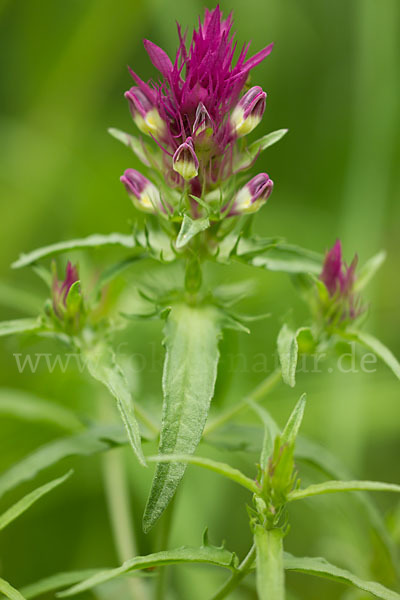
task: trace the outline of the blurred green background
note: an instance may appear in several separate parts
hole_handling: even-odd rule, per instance
[[[361,263],[384,247],[389,257],[366,294],[371,306],[368,328],[400,357],[400,278],[400,175],[400,3],[396,0],[235,0],[220,2],[225,14],[233,9],[239,44],[252,39],[253,53],[274,40],[274,53],[252,73],[252,81],[268,92],[267,110],[255,136],[287,126],[290,133],[261,157],[253,171],[267,171],[275,182],[274,194],[256,219],[256,230],[265,236],[278,235],[322,253],[340,236],[348,262],[357,251]],[[8,266],[20,253],[48,243],[98,232],[127,231],[135,216],[119,178],[125,167],[141,168],[129,151],[106,133],[107,126],[134,131],[123,92],[132,84],[126,66],[131,65],[145,80],[156,75],[140,41],[148,37],[173,56],[177,40],[175,19],[191,30],[204,7],[215,4],[194,1],[52,0],[1,0],[0,5],[0,52],[3,60],[0,87],[1,158],[0,162],[1,242],[0,317],[7,319],[32,314],[47,296],[44,286],[31,270],[14,272]],[[399,384],[385,366],[379,364],[375,373],[301,373],[295,391],[280,387],[265,404],[282,425],[300,392],[308,391],[308,403],[303,432],[333,450],[358,478],[399,482],[400,412]],[[17,587],[57,571],[118,564],[107,514],[99,457],[65,461],[76,468],[75,478],[36,506],[4,532],[0,539],[0,573]],[[291,512],[292,527],[285,544],[288,550],[300,555],[321,555],[368,578],[376,577],[391,587],[397,585],[380,561],[368,528],[355,503],[332,498],[310,501]],[[215,406],[236,402],[264,377],[253,366],[255,354],[272,355],[281,317],[293,308],[298,325],[308,315],[286,276],[237,266],[211,269],[214,280],[255,278],[258,293],[246,305],[257,312],[270,311],[273,317],[254,327],[250,336],[228,333],[222,344],[223,355],[243,353],[249,362],[233,376],[227,359],[222,361]],[[209,525],[212,542],[227,541],[227,546],[243,556],[250,542],[245,505],[249,498],[230,485],[191,466],[178,496],[171,544],[199,544],[204,526]],[[44,341],[5,339],[0,346],[1,385],[6,388],[27,389],[84,414],[94,415],[107,400],[75,370],[19,374],[13,353],[52,351]],[[161,401],[162,332],[160,323],[133,324],[121,339],[131,353],[147,356],[147,366],[137,382],[139,398],[157,412]],[[5,469],[38,446],[63,434],[51,427],[0,416],[0,470]],[[171,598],[204,600],[225,576],[200,568],[172,569]],[[295,598],[306,600],[363,598],[343,586],[300,575],[290,575],[287,582]],[[152,473],[139,470],[127,450],[133,502],[131,511],[138,528]],[[78,257],[89,280],[122,253],[103,250]],[[377,495],[376,500],[400,543],[400,512],[397,498]],[[224,452],[205,445],[200,449],[251,471],[257,455],[248,452]],[[158,266],[150,262],[134,266],[124,280],[128,290],[140,273],[151,273]],[[146,537],[139,531],[139,552],[151,551],[157,531]],[[33,486],[28,484],[2,500],[0,511]],[[251,580],[233,598],[255,598]],[[252,415],[244,414],[241,421],[251,423]],[[49,471],[37,479],[49,480]]]

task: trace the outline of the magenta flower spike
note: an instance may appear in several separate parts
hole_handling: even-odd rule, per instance
[[[260,173],[254,177],[242,188],[237,192],[228,215],[232,216],[253,213],[260,209],[262,205],[266,203],[273,190],[273,182],[266,173]]]
[[[148,179],[139,172],[134,169],[127,169],[121,177],[120,180],[124,185],[133,203],[139,210],[150,213],[155,213],[159,211],[164,211],[159,191]]]
[[[198,175],[199,166],[199,162],[195,152],[192,138],[190,136],[184,143],[180,145],[174,154],[173,159],[173,169],[182,176],[185,180],[189,181]]]
[[[232,113],[231,118],[231,123],[234,133],[239,137],[249,134],[261,122],[266,106],[266,93],[258,86],[254,86],[241,98]]]
[[[176,184],[183,189],[185,180],[191,180],[192,193],[202,190],[206,193],[232,175],[236,141],[238,137],[253,129],[259,123],[265,108],[265,92],[259,87],[252,88],[239,100],[251,70],[264,60],[271,52],[273,43],[266,47],[252,57],[248,58],[249,45],[242,47],[235,64],[233,60],[236,48],[232,31],[232,14],[225,20],[218,5],[213,11],[206,10],[204,19],[194,31],[189,48],[178,24],[179,45],[174,61],[169,58],[165,51],[149,40],[143,42],[151,61],[160,74],[159,81],[144,82],[135,72],[131,71],[135,84],[126,94],[133,117],[140,130],[151,135],[163,151],[162,170],[167,186],[171,180],[171,172],[175,171],[181,175]],[[232,128],[232,110],[237,124]]]

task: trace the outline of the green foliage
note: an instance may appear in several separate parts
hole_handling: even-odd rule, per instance
[[[5,595],[5,597],[10,599],[11,600],[26,600],[21,594],[6,581],[4,579],[0,578],[0,592]]]
[[[72,475],[72,471],[69,471],[68,473],[36,489],[25,496],[11,507],[4,513],[0,517],[0,531],[3,529],[23,513],[43,496],[60,485]]]
[[[103,571],[95,575],[64,592],[59,594],[60,597],[66,597],[74,595],[93,588],[98,585],[127,574],[139,569],[146,569],[156,567],[160,567],[173,564],[183,564],[198,563],[209,564],[231,570],[235,569],[237,565],[237,560],[235,554],[228,551],[221,547],[217,547],[206,544],[198,548],[184,547],[173,550],[169,550],[152,554],[145,556],[139,556],[127,561],[120,567]]]
[[[122,367],[119,363],[115,354],[111,348],[103,344],[99,344],[92,349],[83,351],[83,355],[86,360],[89,373],[97,380],[107,387],[108,390],[117,401],[117,405],[131,445],[134,452],[141,465],[146,466],[146,462],[144,458],[141,446],[141,436],[139,426],[135,414],[134,406],[132,397],[127,380]]]
[[[218,345],[220,334],[220,318],[216,309],[210,306],[193,307],[185,305],[173,306],[166,323],[165,336],[166,356],[164,365],[163,382],[164,401],[159,453],[164,454],[190,454],[194,452],[200,440],[206,421],[211,400],[213,396],[219,356]],[[153,526],[171,500],[185,471],[185,463],[161,463],[157,465],[152,487],[145,511],[143,526],[146,532]]]
[[[42,326],[42,323],[40,319],[28,318],[21,319],[1,322],[0,325],[0,337],[5,336],[19,334],[36,332],[40,330]]]

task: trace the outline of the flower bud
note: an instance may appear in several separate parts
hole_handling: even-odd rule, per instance
[[[231,207],[229,214],[230,216],[242,214],[248,214],[256,212],[267,201],[273,190],[273,182],[266,173],[261,173],[252,178],[246,185],[237,192]]]
[[[83,299],[80,287],[79,276],[77,267],[68,262],[66,269],[65,280],[59,280],[55,263],[53,263],[52,305],[52,312],[53,320],[68,333],[77,333],[81,328],[85,314]]]
[[[161,211],[165,212],[158,189],[144,176],[139,172],[133,169],[127,169],[124,174],[120,179],[124,185],[133,203],[139,210],[150,213],[156,213],[157,211]]]
[[[266,93],[258,86],[254,86],[242,97],[234,109],[230,119],[233,130],[237,137],[241,137],[250,133],[260,122],[264,113],[266,104]]]
[[[132,117],[139,130],[146,135],[152,135],[156,138],[159,139],[163,138],[166,132],[166,124],[160,115],[157,109],[143,91],[138,87],[133,87],[124,94],[128,101]]]
[[[178,147],[173,157],[173,169],[182,176],[185,180],[189,181],[198,175],[199,162],[195,152],[192,138],[188,136],[187,140]]]
[[[213,126],[211,118],[206,108],[202,102],[200,102],[197,107],[196,112],[195,121],[193,127],[193,135],[197,137],[201,136],[210,137],[213,132]]]

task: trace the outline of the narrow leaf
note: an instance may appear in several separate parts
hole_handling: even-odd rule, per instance
[[[330,493],[356,491],[375,491],[400,493],[400,485],[380,482],[368,481],[358,481],[330,481],[319,484],[315,484],[311,485],[306,488],[292,491],[288,497],[288,501],[292,501],[302,499],[313,496]]]
[[[26,600],[30,600],[47,593],[56,591],[60,589],[68,587],[86,580],[103,571],[103,569],[88,569],[85,570],[61,573],[47,577],[32,584],[26,586],[20,590]]]
[[[11,586],[8,582],[1,578],[0,579],[0,592],[5,595],[5,597],[9,599],[10,600],[26,600],[21,594],[21,593]]]
[[[141,446],[141,436],[139,426],[135,414],[133,401],[129,386],[121,365],[118,362],[113,350],[107,346],[97,346],[92,352],[86,352],[87,365],[89,373],[97,380],[107,387],[112,396],[117,400],[117,405],[131,445],[140,463],[146,467],[146,463]]]
[[[386,258],[386,251],[381,251],[375,255],[368,260],[358,272],[357,277],[355,281],[355,290],[360,291],[366,287],[366,286],[371,280],[384,262]]]
[[[260,267],[273,271],[279,271],[289,273],[311,273],[317,275],[321,273],[323,257],[316,253],[296,246],[285,244],[278,244],[273,247],[264,254],[258,255],[254,257],[249,261],[253,266]]]
[[[117,445],[122,445],[127,443],[125,432],[121,427],[111,426],[100,426],[88,430],[79,434],[59,439],[42,446],[14,465],[0,475],[0,497],[23,482],[31,480],[40,472],[50,466],[54,465],[64,458],[77,455],[84,456],[88,456],[105,451]]]
[[[236,172],[250,167],[259,153],[263,151],[270,146],[278,142],[288,131],[287,129],[281,129],[270,133],[257,140],[248,146],[243,153],[241,153],[235,161],[232,169]]]
[[[237,564],[236,556],[223,548],[219,548],[209,545],[198,548],[184,547],[173,550],[169,550],[143,556],[136,557],[125,562],[120,568],[105,570],[81,583],[63,592],[59,593],[59,597],[65,597],[74,595],[93,588],[98,585],[132,572],[138,569],[144,569],[174,564],[202,563],[209,564],[229,569],[234,570]]]
[[[0,414],[14,417],[34,423],[36,422],[47,423],[71,432],[76,431],[84,427],[73,411],[52,401],[40,398],[26,390],[20,390],[14,389],[0,388]]]
[[[176,242],[176,247],[179,249],[183,247],[195,236],[202,231],[206,230],[210,225],[208,217],[201,218],[192,220],[187,214],[185,214],[182,223]]]
[[[22,254],[17,261],[12,264],[12,268],[20,268],[30,265],[43,258],[57,254],[73,250],[78,250],[109,245],[117,245],[132,249],[135,245],[134,236],[117,233],[105,234],[94,234],[84,238],[76,239],[57,243],[37,249],[27,254]]]
[[[239,470],[225,463],[209,459],[196,456],[180,454],[174,454],[170,455],[160,455],[147,457],[148,462],[171,463],[186,463],[196,465],[217,473],[244,487],[253,493],[258,493],[259,489],[253,480],[249,478]]]
[[[361,590],[369,593],[382,600],[400,600],[400,595],[393,591],[376,582],[365,581],[348,571],[331,564],[323,558],[317,557],[313,558],[309,557],[296,557],[289,554],[285,553],[284,558],[284,566],[286,570],[295,571],[328,579],[353,586]]]
[[[166,324],[166,356],[163,377],[163,388],[164,396],[161,434],[159,450],[159,454],[193,454],[199,442],[206,422],[211,400],[213,396],[219,356],[218,343],[220,332],[219,314],[214,307],[193,307],[185,305],[177,305],[172,308]],[[143,525],[145,531],[149,530],[161,515],[173,496],[186,468],[184,463],[161,463],[157,465],[149,498],[145,510]]]
[[[38,331],[41,327],[41,320],[37,318],[25,318],[21,319],[0,322],[0,337],[15,334],[20,334],[30,332]]]
[[[114,138],[122,142],[126,146],[132,149],[134,153],[145,166],[150,166],[150,163],[144,149],[143,143],[136,137],[117,129],[113,128],[109,128],[108,131]]]
[[[297,365],[298,353],[297,333],[294,331],[285,323],[280,330],[277,340],[277,347],[282,373],[283,382],[292,387],[295,387],[295,378]]]
[[[394,355],[385,345],[372,335],[363,331],[357,330],[347,330],[343,336],[347,339],[355,341],[374,353],[391,369],[396,376],[400,379],[400,363]]]
[[[295,443],[301,424],[304,414],[305,407],[306,403],[306,394],[303,394],[300,398],[292,412],[284,429],[281,438],[282,444],[286,443],[290,445]]]
[[[273,451],[275,438],[280,432],[276,423],[267,410],[256,403],[252,401],[247,401],[252,410],[258,414],[264,425],[264,435],[260,458],[260,465],[262,472],[265,472],[268,462],[268,460]]]
[[[43,496],[60,485],[72,475],[73,471],[72,470],[63,476],[53,480],[36,489],[14,504],[13,506],[0,516],[0,531],[8,525],[23,513]]]
[[[255,525],[254,538],[256,549],[256,583],[258,596],[259,600],[285,600],[285,589],[283,559],[283,545],[282,541],[283,535],[282,530],[278,529],[266,530],[260,525]]]

